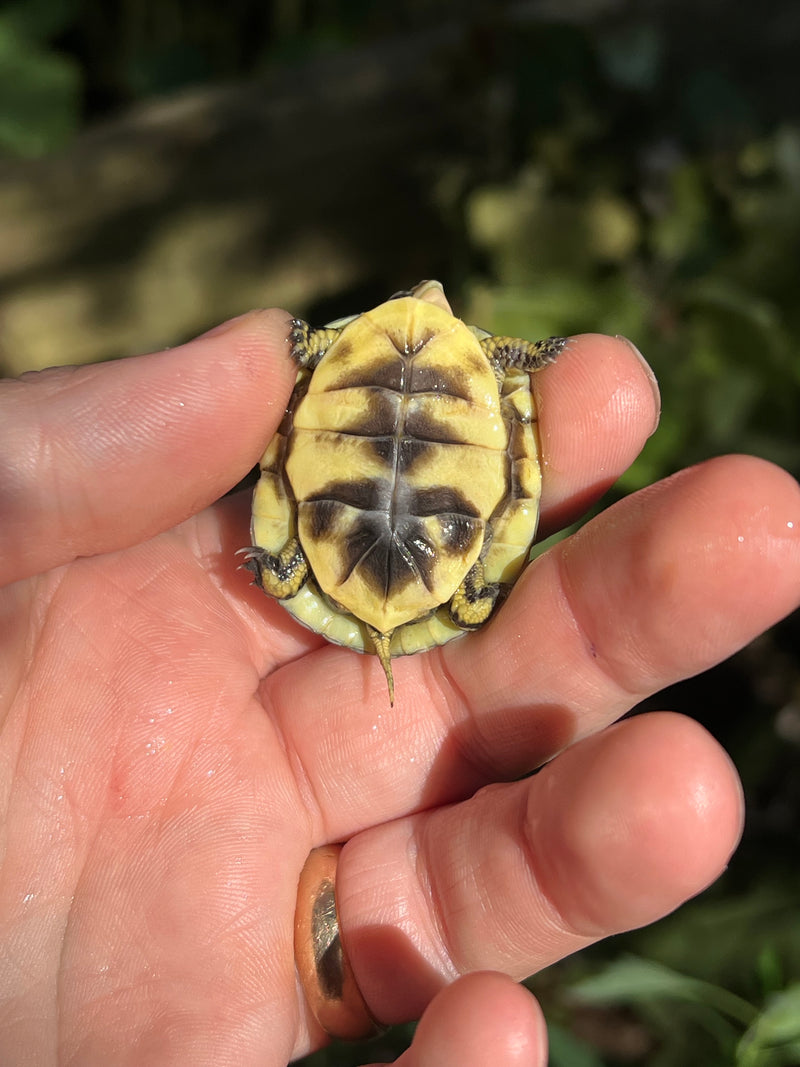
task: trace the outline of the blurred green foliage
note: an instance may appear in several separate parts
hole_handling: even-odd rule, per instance
[[[64,144],[77,129],[79,116],[81,73],[76,59],[53,49],[51,43],[74,16],[77,4],[67,0],[19,0],[0,11],[0,152],[21,156],[37,156]]]
[[[656,371],[664,399],[661,427],[610,496],[623,495],[692,462],[733,450],[761,455],[800,475],[800,123],[791,89],[797,78],[786,62],[800,40],[797,8],[785,0],[757,10],[726,8],[715,3],[675,4],[665,12],[641,5],[583,17],[503,23],[516,5],[421,0],[273,2],[149,0],[101,4],[90,0],[18,0],[0,12],[0,153],[33,157],[59,148],[77,129],[129,104],[188,85],[253,77],[274,62],[427,28],[450,18],[469,25],[463,52],[455,61],[464,94],[474,90],[498,107],[497,135],[475,173],[443,173],[432,192],[452,233],[451,273],[460,288],[454,301],[467,319],[522,337],[588,331],[624,333],[640,347]],[[647,1064],[651,1067],[777,1067],[800,1063],[800,920],[798,747],[800,743],[800,626],[796,617],[723,668],[661,696],[659,703],[701,716],[733,753],[744,779],[751,819],[739,860],[716,888],[662,923],[567,961],[531,981],[551,1020],[553,1067]],[[405,1048],[414,1030],[409,1025],[361,1048],[333,1046],[308,1059],[308,1067],[339,1067],[393,1057]]]

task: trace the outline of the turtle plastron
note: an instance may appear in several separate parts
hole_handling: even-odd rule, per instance
[[[541,483],[530,374],[555,360],[565,343],[560,337],[537,342],[489,335],[454,318],[439,282],[425,282],[370,311],[314,329],[298,318],[291,322],[291,355],[300,369],[285,419],[263,457],[253,503],[252,545],[246,562],[260,585],[302,623],[332,641],[379,657],[393,701],[392,657],[435,647],[485,623],[524,565],[535,534]]]

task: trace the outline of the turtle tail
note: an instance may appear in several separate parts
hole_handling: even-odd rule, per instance
[[[368,625],[368,633],[385,674],[389,693],[390,705],[394,705],[394,685],[390,649],[392,631],[382,633]]]

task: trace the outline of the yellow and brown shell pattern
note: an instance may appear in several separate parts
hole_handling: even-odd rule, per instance
[[[541,485],[538,442],[530,375],[556,359],[566,343],[562,337],[535,342],[488,335],[453,316],[440,283],[429,280],[363,314],[315,330],[296,319],[291,332],[292,354],[300,368],[283,423],[264,454],[253,501],[251,540],[246,563],[260,586],[305,625],[335,643],[378,655],[394,700],[391,658],[431,648],[482,625],[519,575],[535,538]]]

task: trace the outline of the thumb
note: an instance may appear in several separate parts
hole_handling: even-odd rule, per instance
[[[169,528],[213,502],[244,476],[260,455],[279,422],[296,375],[288,355],[289,319],[281,310],[250,312],[178,348],[115,362],[34,372],[0,384],[0,585],[17,580],[78,558],[126,547]]]

